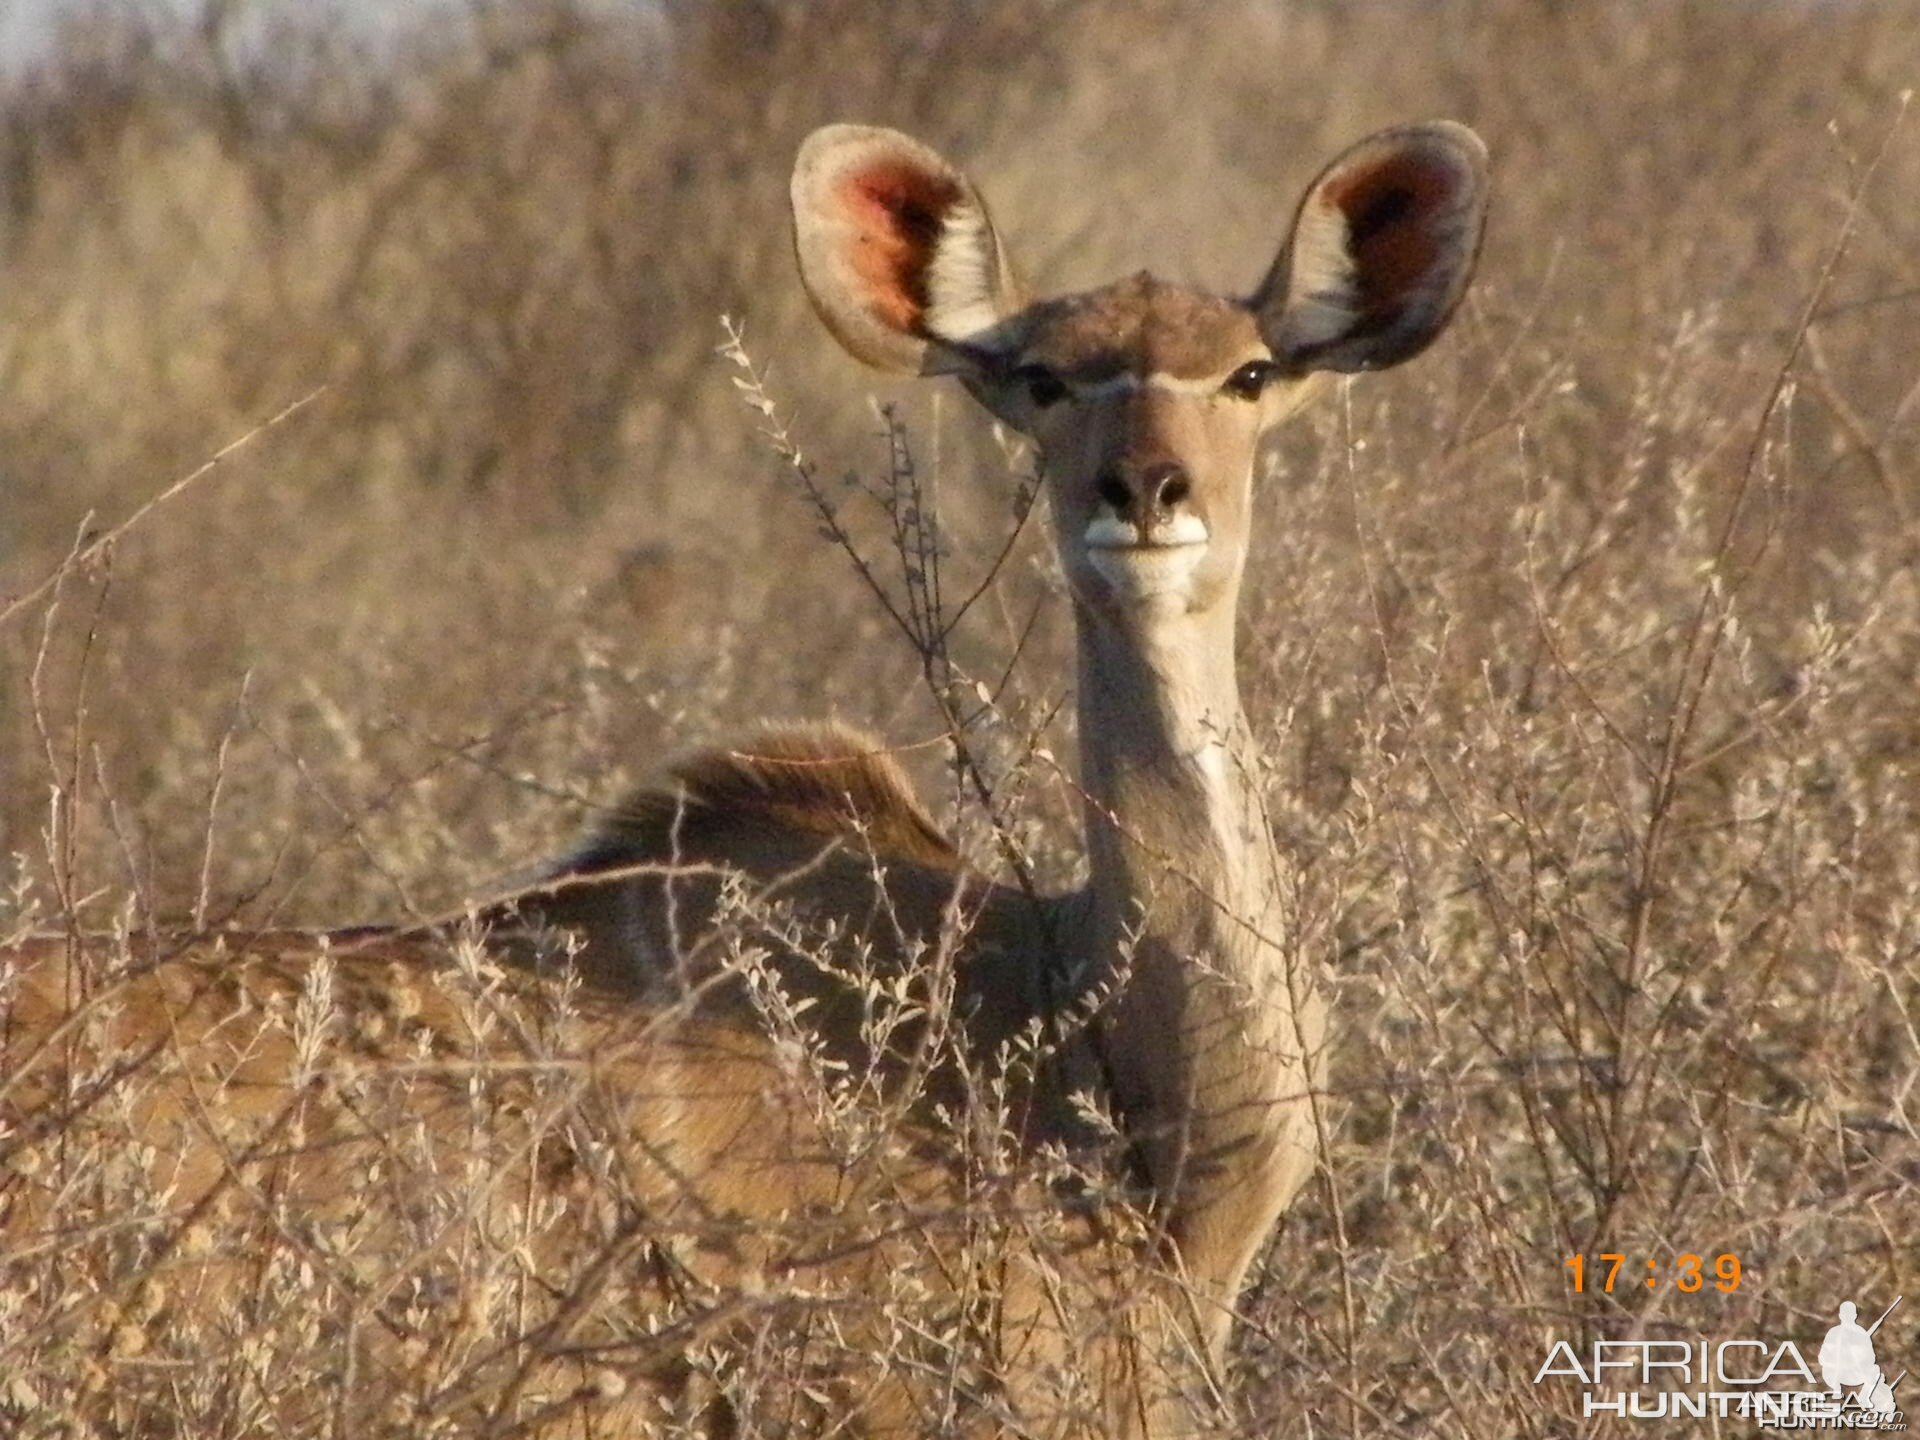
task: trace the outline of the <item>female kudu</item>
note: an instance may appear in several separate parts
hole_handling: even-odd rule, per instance
[[[847,1362],[790,1390],[787,1425],[891,1435],[994,1432],[1158,1436],[1191,1432],[1250,1262],[1313,1165],[1324,1020],[1312,983],[1282,948],[1281,863],[1267,826],[1233,656],[1259,439],[1334,373],[1384,367],[1418,354],[1443,327],[1468,281],[1482,226],[1485,151],[1464,127],[1434,123],[1383,132],[1342,154],[1310,187],[1279,256],[1250,301],[1227,300],[1137,275],[1083,294],[1034,302],[1022,292],[978,191],[943,158],[895,131],[833,125],[803,144],[791,184],[800,275],[825,324],[855,357],[896,374],[947,375],[1036,444],[1077,626],[1079,731],[1089,882],[1080,892],[1042,900],[968,870],[877,742],[838,728],[780,728],[687,761],[486,922],[521,960],[549,933],[570,933],[571,966],[498,972],[404,935],[161,944],[107,976],[84,942],[34,941],[9,957],[0,1089],[0,1261],[72,1244],[52,1150],[104,1115],[146,1149],[142,1237],[111,1283],[143,1293],[166,1272],[174,1308],[217,1307],[262,1238],[320,1264],[374,1370],[438,1356],[353,1256],[433,1254],[457,1228],[415,1188],[421,1166],[464,1165],[463,1218],[509,1245],[540,1291],[517,1345],[475,1359],[462,1385],[415,1387],[415,1417],[637,1437],[672,1422],[731,1434],[747,1372],[710,1359],[716,1345],[824,1326]],[[851,1123],[836,1099],[867,1084],[886,1134]],[[570,1380],[585,1353],[640,1385]],[[974,1217],[997,1204],[1000,1222],[983,1251]],[[955,1140],[985,1112],[995,1137]]]

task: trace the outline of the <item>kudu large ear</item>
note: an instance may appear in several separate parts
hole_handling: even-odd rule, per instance
[[[1487,153],[1478,136],[1460,124],[1436,122],[1382,131],[1344,152],[1313,182],[1299,208],[1293,231],[1253,301],[1265,339],[1280,362],[1300,369],[1350,372],[1392,366],[1420,352],[1440,333],[1463,293],[1477,256],[1485,211]]]
[[[981,197],[962,173],[921,143],[893,130],[834,124],[811,133],[798,152],[791,187],[796,249],[803,284],[823,321],[850,353],[871,365],[900,374],[966,371],[983,354],[1005,349],[1012,341],[1005,324],[1024,304]]]

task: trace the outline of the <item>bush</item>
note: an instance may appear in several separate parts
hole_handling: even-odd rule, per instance
[[[939,708],[742,413],[716,351],[730,314],[828,474],[891,475],[860,376],[818,335],[791,275],[783,197],[794,144],[814,124],[847,117],[900,125],[964,160],[1041,288],[1078,288],[1140,264],[1227,290],[1257,279],[1314,164],[1370,126],[1437,112],[1472,122],[1495,151],[1495,216],[1479,282],[1450,340],[1413,368],[1356,384],[1280,440],[1265,480],[1240,656],[1249,706],[1268,739],[1274,819],[1296,869],[1296,944],[1335,991],[1339,1137],[1318,1195],[1294,1209],[1249,1300],[1238,1379],[1262,1433],[1569,1434],[1578,1396],[1532,1380],[1553,1338],[1815,1335],[1839,1299],[1898,1295],[1920,1264],[1920,1154],[1914,1127],[1920,939],[1913,704],[1920,653],[1913,542],[1912,194],[1920,159],[1898,90],[1920,50],[1903,4],[1219,3],[953,5],[869,0],[625,7],[473,4],[379,43],[216,3],[190,24],[93,16],[0,92],[0,596],[27,595],[76,545],[317,386],[327,388],[0,621],[0,852],[20,855],[22,915],[276,923],[442,914],[539,854],[663,752],[759,717],[839,713],[892,735],[984,866],[987,827],[938,766]],[[1044,875],[1071,877],[1073,795],[1028,749],[1067,755],[1063,605],[1036,525],[953,645],[966,675],[1014,674],[1005,695],[1009,794]],[[894,397],[960,573],[991,566],[1020,480],[987,426],[930,387]],[[1740,1254],[1739,1291],[1571,1293],[1563,1259]],[[884,552],[887,520],[853,502],[854,544]],[[1899,1321],[1886,1354],[1920,1354]]]

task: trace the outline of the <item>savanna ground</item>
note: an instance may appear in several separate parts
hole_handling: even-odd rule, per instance
[[[950,780],[923,665],[811,513],[718,354],[727,315],[884,584],[901,587],[880,494],[912,477],[940,506],[947,593],[964,596],[1002,550],[1022,469],[957,393],[877,387],[819,333],[794,279],[783,206],[793,147],[814,124],[858,118],[915,132],[968,166],[1039,289],[1074,289],[1140,266],[1230,291],[1257,280],[1318,163],[1374,126],[1437,114],[1475,125],[1495,155],[1495,206],[1477,283],[1449,337],[1405,371],[1357,380],[1279,440],[1262,484],[1239,660],[1297,890],[1292,943],[1323,968],[1336,1008],[1336,1141],[1247,1295],[1234,1377],[1255,1434],[1538,1436],[1588,1433],[1575,1389],[1532,1379],[1555,1338],[1797,1339],[1810,1355],[1839,1301],[1907,1302],[1877,1338],[1891,1374],[1920,1361],[1920,589],[1913,569],[1920,490],[1920,118],[1905,113],[1920,46],[1911,4],[1571,3],[882,3],[468,4],[382,44],[298,27],[293,7],[209,4],[183,22],[96,17],[0,88],[0,705],[0,939],[31,927],[327,923],[444,914],[562,842],[587,814],[671,753],[759,718],[835,714],[893,737],[952,830],[991,868],[986,821]],[[1044,876],[1072,880],[1074,796],[1033,749],[1070,757],[1065,603],[1037,523],[952,640],[951,662],[997,701],[968,720]],[[91,1360],[60,1355],[34,1266],[17,1257],[0,1310],[0,1423],[70,1434],[44,1402]],[[1646,1288],[1643,1260],[1738,1254],[1738,1290]],[[1633,1284],[1574,1295],[1565,1257],[1624,1252]],[[296,1389],[319,1342],[275,1344],[262,1386]]]

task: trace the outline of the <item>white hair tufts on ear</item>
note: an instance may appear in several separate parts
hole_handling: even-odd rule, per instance
[[[1261,332],[1278,360],[1299,369],[1352,373],[1397,365],[1424,350],[1445,328],[1473,270],[1484,218],[1487,164],[1485,146],[1468,128],[1449,122],[1431,122],[1382,131],[1347,149],[1322,171],[1295,213],[1292,234],[1253,298]]]
[[[993,231],[983,208],[971,197],[962,199],[946,210],[926,273],[927,303],[923,322],[929,334],[950,342],[962,342],[994,328],[1003,318],[1003,298],[997,292],[999,263]]]
[[[1344,213],[1332,203],[1311,204],[1302,212],[1293,238],[1289,274],[1289,291],[1297,298],[1287,317],[1287,332],[1290,343],[1306,350],[1337,340],[1352,328],[1360,308],[1355,261],[1349,245],[1349,228]]]

